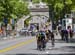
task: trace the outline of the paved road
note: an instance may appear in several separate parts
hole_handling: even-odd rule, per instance
[[[71,42],[67,43],[65,42],[60,40],[60,36],[54,36],[56,37],[55,40],[56,38],[55,43],[55,47],[53,47],[51,46],[51,42],[50,40],[47,44],[46,50],[44,51],[39,51],[35,48],[38,48],[35,46],[37,46],[36,42],[36,38],[34,37],[22,37],[13,39],[1,40],[0,41],[0,54],[2,55],[4,55],[8,54],[6,55],[15,54],[75,54],[75,38],[72,40],[72,44]]]

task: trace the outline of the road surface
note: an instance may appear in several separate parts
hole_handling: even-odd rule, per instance
[[[55,47],[52,47],[51,42],[51,41],[48,42],[46,48],[46,50],[44,51],[39,51],[35,48],[37,48],[36,45],[37,47],[36,41],[36,37],[34,36],[35,37],[28,36],[30,37],[25,37],[13,38],[4,40],[0,40],[0,55],[4,55],[17,54],[39,54],[37,55],[42,54],[58,54],[56,55],[61,54],[75,54],[75,37],[73,38],[71,42],[67,43],[65,41],[61,41],[60,38],[59,34],[58,36],[55,36],[55,40],[56,38],[55,43]]]

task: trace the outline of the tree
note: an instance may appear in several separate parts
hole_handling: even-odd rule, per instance
[[[19,18],[25,15],[29,14],[29,11],[27,7],[27,3],[23,2],[19,0],[0,0],[0,20],[1,22],[3,18],[8,18],[6,19],[15,18]]]
[[[72,0],[72,6],[71,7],[73,12],[75,12],[75,0]]]
[[[39,3],[41,1],[37,0],[32,0],[33,3]]]
[[[75,0],[41,0],[44,2],[48,5],[49,11],[49,17],[53,23],[54,19],[55,21],[61,19],[65,18],[65,14],[71,14],[71,10],[75,10]]]

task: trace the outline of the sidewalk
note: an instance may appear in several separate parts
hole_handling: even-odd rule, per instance
[[[11,35],[13,36],[9,36],[3,37],[5,36],[1,37],[0,35],[0,41],[12,39],[20,38],[25,37],[32,37],[30,36],[23,36]]]

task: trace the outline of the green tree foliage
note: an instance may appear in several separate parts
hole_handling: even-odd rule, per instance
[[[27,7],[27,3],[23,2],[19,0],[0,0],[0,20],[1,22],[3,18],[19,18],[25,15],[29,14],[29,11]]]
[[[41,1],[37,0],[32,0],[33,3],[39,3]]]
[[[75,12],[75,0],[72,0],[72,6],[71,7],[74,12]]]
[[[54,18],[57,18],[57,20],[60,16],[62,19],[64,15],[67,14],[71,13],[71,10],[75,10],[75,0],[41,0],[44,2],[49,6],[47,7],[50,7],[51,12],[54,12]]]
[[[31,16],[25,20],[24,23],[27,27],[29,24],[30,19],[31,21],[32,16]]]

